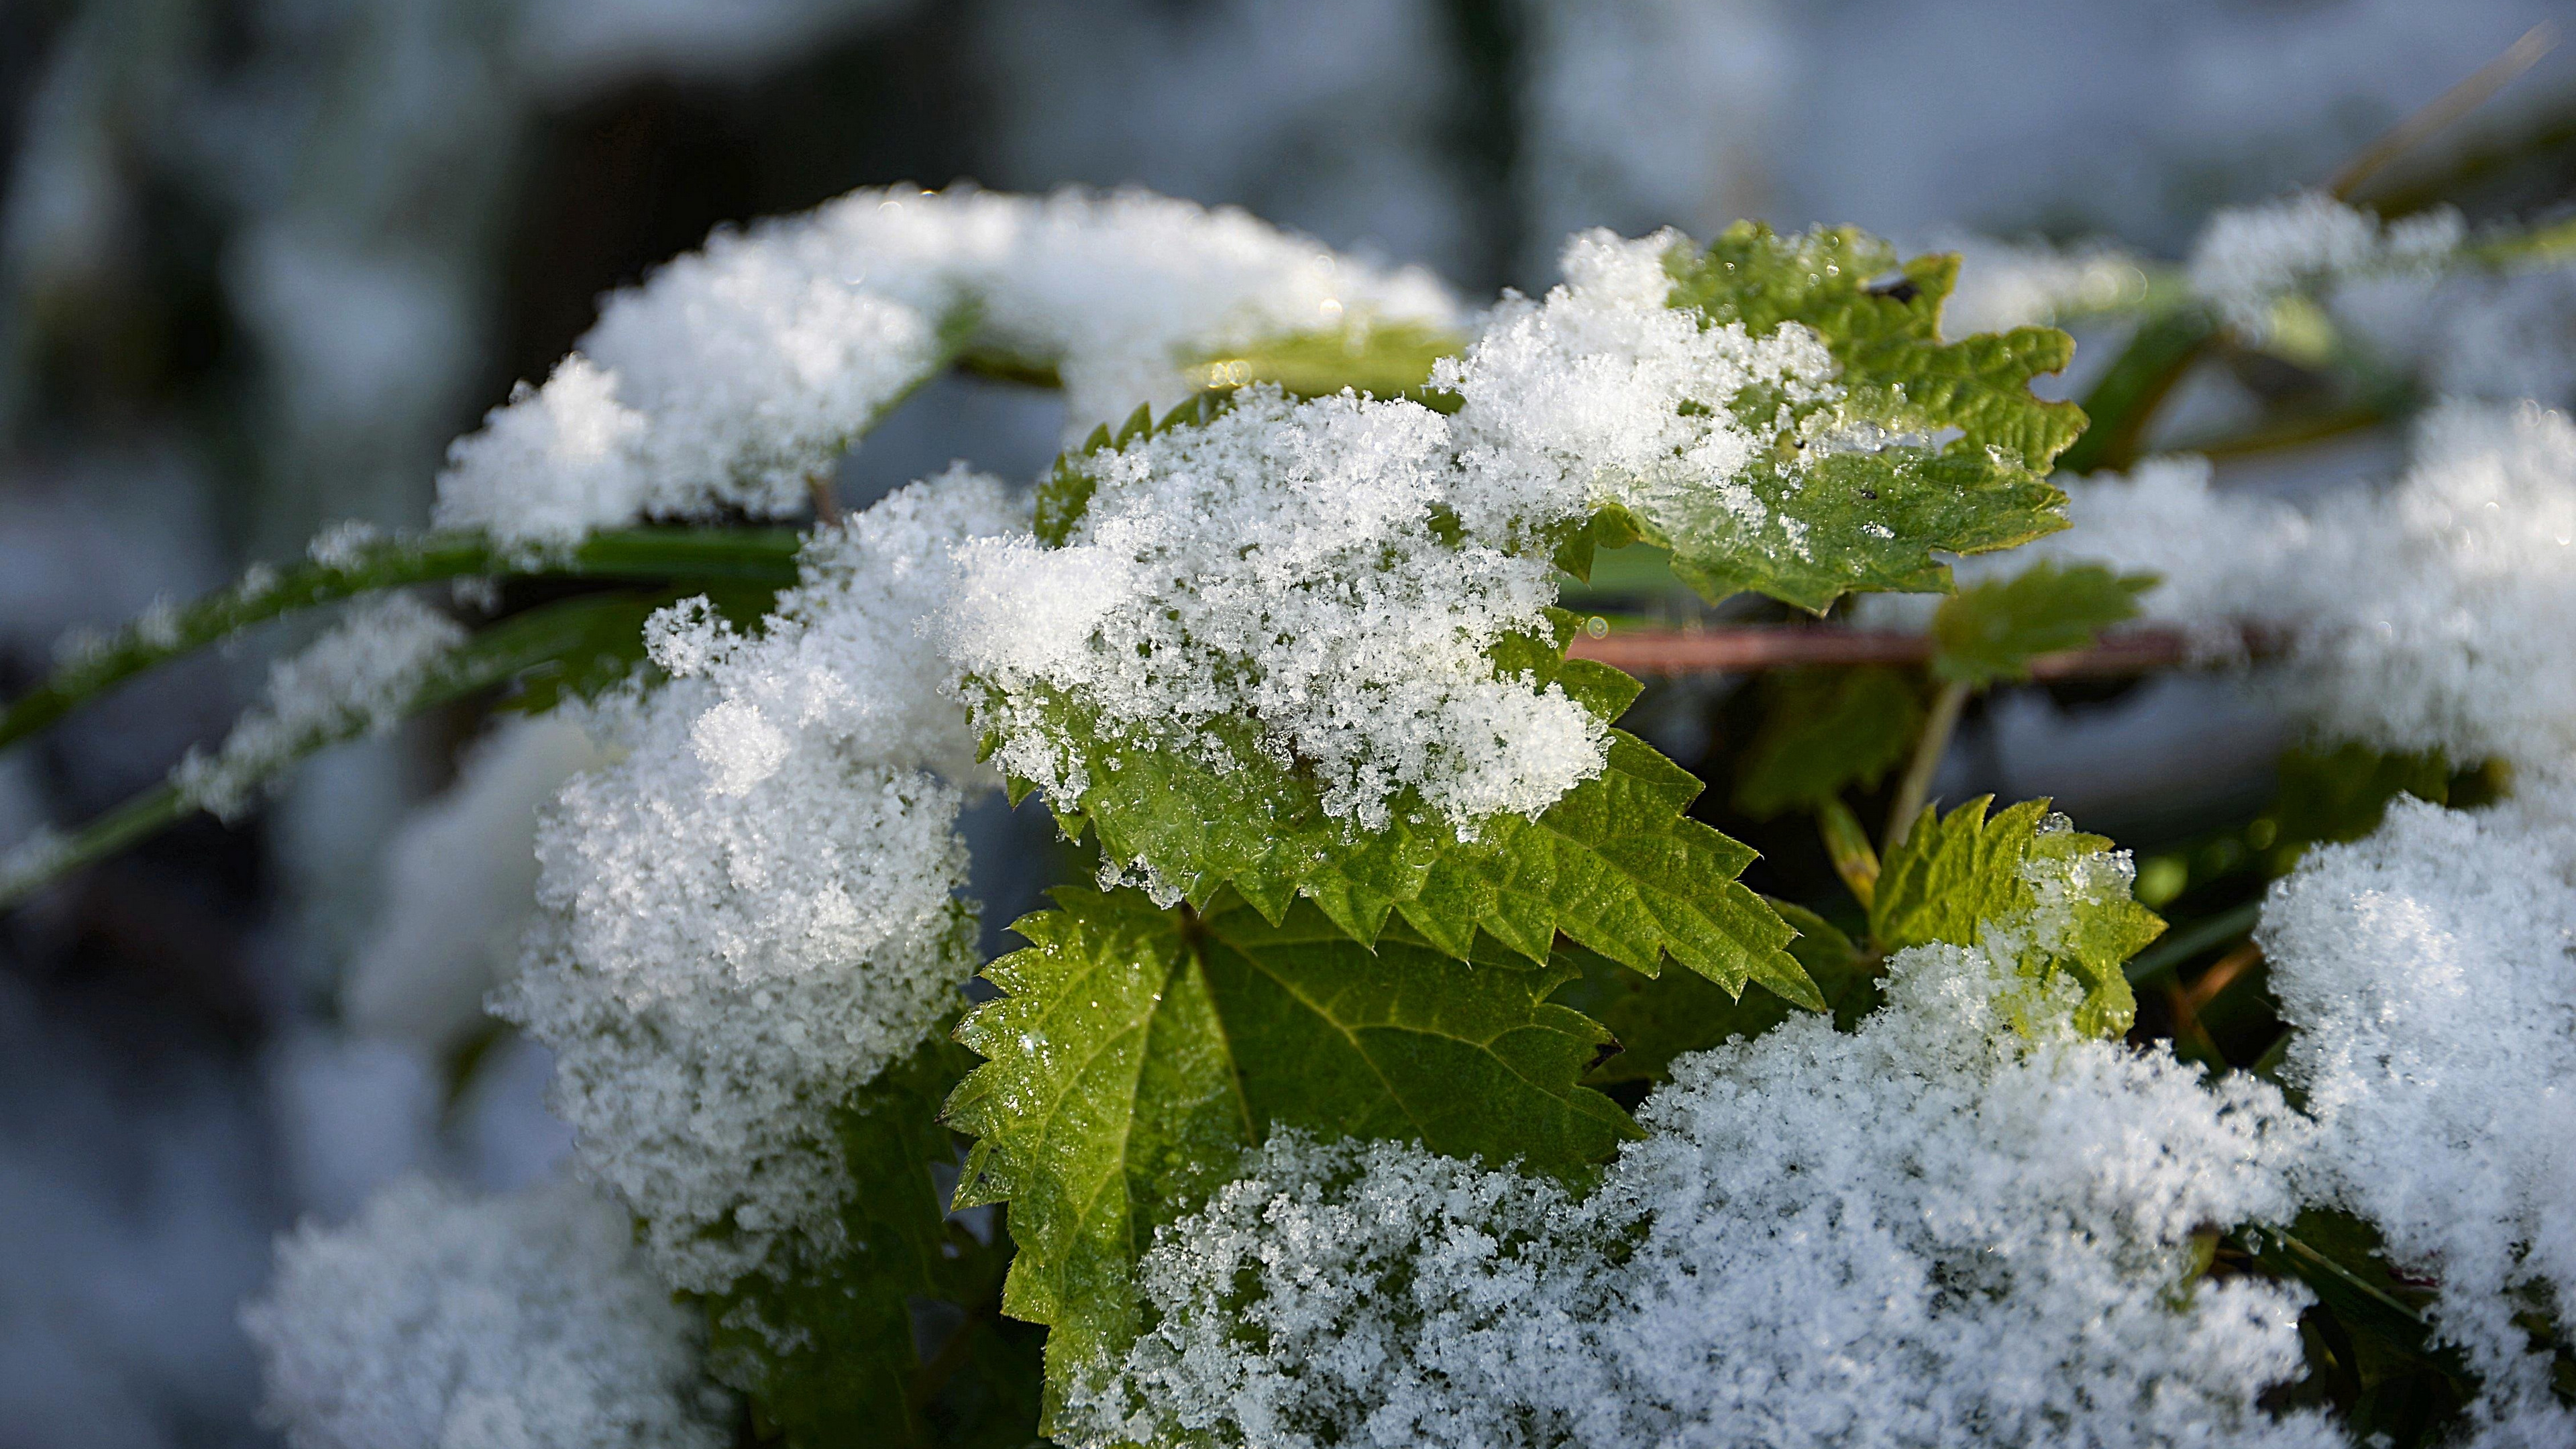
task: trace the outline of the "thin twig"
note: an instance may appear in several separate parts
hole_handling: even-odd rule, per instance
[[[1924,634],[1818,626],[1753,625],[1686,631],[1614,631],[1598,638],[1578,633],[1568,648],[1569,657],[1592,660],[1639,674],[1668,675],[1763,671],[1786,668],[1879,665],[1915,668],[1930,662],[1934,642]],[[2130,676],[2180,666],[2192,657],[2188,639],[2176,631],[2149,628],[2109,636],[2086,648],[2038,656],[2030,661],[2030,677],[2040,680]]]
[[[2347,162],[2330,181],[2326,190],[2337,199],[2349,199],[2364,182],[2398,157],[2478,108],[2550,51],[2556,44],[2555,26],[2545,20],[2531,28],[2499,55],[2390,128]]]
[[[1943,684],[1927,716],[1913,756],[1892,800],[1881,852],[1883,856],[1892,855],[1924,809],[1931,782],[1947,749],[1972,688],[1964,682],[1953,681]]]

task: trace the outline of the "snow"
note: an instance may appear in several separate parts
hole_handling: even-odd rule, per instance
[[[518,386],[509,404],[488,414],[483,430],[459,439],[449,449],[449,467],[439,478],[436,518],[441,527],[480,528],[528,547],[569,545],[592,527],[632,519],[642,507],[647,481],[629,450],[645,431],[644,417],[615,398],[615,381],[577,352],[561,363],[541,390]]]
[[[2210,1224],[2284,1220],[2305,1128],[2272,1087],[2240,1075],[2212,1085],[2165,1053],[2079,1037],[2029,1007],[2006,962],[1950,947],[1923,947],[1892,960],[1889,1004],[1848,1035],[1813,1017],[1684,1060],[1640,1115],[1647,1130],[1587,1197],[1550,1182],[1393,1143],[1326,1145],[1279,1133],[1205,1209],[1161,1232],[1140,1273],[1159,1323],[1078,1397],[1069,1442],[1091,1446],[1179,1433],[1240,1445],[1764,1443],[1770,1445],[2337,1444],[2337,1434],[2310,1414],[2273,1421],[2254,1405],[2258,1392],[2299,1372],[2298,1291],[2250,1279],[2194,1281],[2192,1237]]]
[[[556,1052],[555,1110],[575,1128],[580,1164],[645,1220],[649,1259],[674,1285],[711,1292],[769,1261],[838,1247],[847,1178],[833,1119],[839,1105],[957,1008],[974,965],[975,914],[956,894],[965,882],[966,853],[954,827],[961,790],[922,767],[950,768],[966,786],[987,784],[944,666],[921,625],[949,591],[954,543],[1018,525],[996,482],[961,471],[898,493],[815,542],[762,634],[740,636],[700,600],[658,614],[647,634],[655,659],[673,680],[653,693],[615,695],[589,715],[614,763],[571,781],[537,829],[538,913],[521,973],[496,994],[494,1007]]]
[[[2189,260],[2192,287],[2216,306],[2230,323],[2259,339],[2269,331],[2271,306],[2278,297],[2303,284],[2338,275],[2432,267],[2443,261],[2465,238],[2465,224],[2457,212],[2444,207],[2387,222],[2324,194],[2305,192],[2256,206],[2222,210],[2211,216]]]
[[[2450,397],[2503,401],[2528,398],[2559,408],[2576,404],[2576,266],[2564,264],[2493,269],[2412,270],[2344,278],[2325,291],[2329,314],[2365,345],[2418,375],[2430,391]]]
[[[411,1177],[379,1195],[350,1227],[330,1232],[309,1224],[278,1244],[277,1276],[265,1296],[244,1309],[243,1323],[266,1357],[267,1413],[295,1449],[538,1449],[620,1446],[624,1449],[714,1449],[731,1441],[732,1404],[699,1374],[700,1327],[692,1310],[675,1302],[638,1259],[624,1213],[576,1182],[558,1179],[508,1197],[475,1200],[424,1179]]]
[[[2265,630],[2281,657],[2271,682],[2298,711],[2329,733],[2397,751],[2441,750],[2459,762],[2500,758],[2527,770],[2562,772],[2576,766],[2576,673],[2567,669],[2565,642],[2576,623],[2576,421],[2538,405],[2446,402],[2417,422],[2409,467],[2391,487],[2336,492],[2303,509],[2273,497],[2212,489],[2206,464],[2194,459],[2148,460],[2126,477],[2096,477],[2072,486],[2071,528],[2007,555],[1961,561],[1962,581],[2016,571],[2042,555],[2158,573],[2164,582],[2141,599],[2146,618],[2187,630],[2212,657],[2243,652],[2243,626]]]
[[[1801,406],[1840,397],[1833,361],[1817,334],[1792,322],[1756,339],[1739,322],[1705,328],[1697,315],[1666,306],[1673,285],[1664,261],[1688,240],[1670,230],[1630,241],[1596,229],[1569,239],[1560,261],[1567,280],[1538,304],[1507,296],[1468,355],[1439,363],[1434,380],[1464,398],[1458,424],[1465,465],[1479,486],[1462,499],[1461,515],[1471,531],[1498,535],[1586,516],[1601,504],[1621,504],[1671,538],[1748,533],[1772,549],[1804,553],[1797,520],[1777,517],[1736,478],[1766,455],[1787,423],[1787,406],[1775,417],[1742,417],[1730,405],[1749,386],[1774,390],[1781,404]]]
[[[1073,436],[1148,403],[1167,408],[1195,391],[1190,359],[1278,335],[1391,320],[1455,326],[1456,305],[1424,272],[1377,270],[1231,210],[1210,210],[1133,191],[1101,195],[1070,189],[1040,200],[958,188],[861,190],[807,214],[717,235],[606,303],[600,321],[542,389],[520,393],[453,449],[437,512],[443,524],[484,528],[525,547],[551,546],[641,517],[702,518],[737,510],[772,518],[801,510],[811,487],[882,413],[947,364],[953,340],[999,350],[1061,374]]]
[[[2564,1323],[2576,1291],[2576,1023],[2576,796],[2555,783],[2481,813],[2455,812],[2401,797],[2368,840],[2313,850],[2267,900],[2259,933],[2283,1016],[2296,1027],[2284,1073],[2318,1123],[2310,1190],[2377,1223],[2396,1261],[2440,1284],[2433,1319],[2487,1383],[2474,1414],[2499,1444],[2576,1441],[2576,1416],[2551,1397],[2551,1364],[2514,1321],[2520,1294],[2532,1293]]]
[[[949,651],[987,693],[978,720],[1002,740],[995,759],[1007,772],[1045,784],[1058,808],[1076,808],[1091,786],[1080,765],[1084,713],[1097,733],[1197,753],[1214,769],[1230,768],[1230,730],[1252,722],[1267,759],[1311,765],[1323,782],[1325,810],[1368,830],[1384,828],[1402,792],[1412,791],[1463,833],[1503,810],[1534,815],[1600,767],[1604,726],[1558,688],[1496,675],[1484,652],[1505,633],[1538,630],[1554,593],[1550,564],[1484,543],[1451,452],[1448,420],[1419,404],[1337,397],[1299,403],[1256,389],[1205,425],[1168,430],[1083,461],[1097,488],[1067,547],[1045,551],[1026,538],[985,540],[960,552],[964,583],[946,622]],[[1444,507],[1471,521],[1467,538],[1444,543],[1433,516]]]
[[[299,653],[273,664],[263,701],[244,714],[212,754],[194,748],[172,772],[172,780],[187,801],[229,821],[250,805],[256,786],[312,749],[347,734],[381,731],[400,721],[417,692],[467,635],[461,626],[407,594],[397,593],[353,607],[344,620]]]

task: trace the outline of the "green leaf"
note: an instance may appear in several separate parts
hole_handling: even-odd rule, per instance
[[[1578,947],[1559,954],[1583,975],[1558,992],[1556,999],[1600,1020],[1621,1048],[1585,1077],[1595,1084],[1664,1080],[1675,1057],[1722,1044],[1732,1037],[1756,1037],[1800,1013],[1800,1007],[1769,991],[1748,991],[1736,999],[1697,974],[1675,972],[1649,978]],[[1875,958],[1864,958],[1844,933],[1804,907],[1774,901],[1774,908],[1801,933],[1789,948],[1821,992],[1838,1025],[1847,1030],[1878,1003]]]
[[[1237,349],[1194,357],[1187,362],[1207,388],[1272,384],[1295,396],[1327,396],[1349,389],[1380,398],[1406,398],[1445,411],[1453,411],[1459,403],[1455,395],[1432,389],[1427,383],[1435,361],[1462,352],[1468,339],[1454,332],[1417,322],[1361,319],[1336,327],[1264,339]]]
[[[1739,759],[1735,800],[1739,807],[1758,820],[1794,809],[1816,809],[1848,787],[1874,788],[1888,770],[1906,758],[1923,724],[1924,704],[1912,674],[1875,665],[1841,669],[1779,671],[1762,680],[1763,724]]]
[[[2164,931],[2163,920],[2131,898],[2124,874],[2113,868],[2109,839],[2076,831],[2042,799],[2017,804],[1988,818],[1989,797],[1979,797],[1943,816],[1928,808],[1882,863],[1869,922],[1876,945],[1885,953],[1932,942],[2011,949],[2021,974],[2042,983],[2070,973],[2085,992],[2075,1018],[2078,1030],[2101,1036],[2121,1035],[2134,1019],[2135,1000],[2121,965]]]
[[[1018,1342],[993,1313],[1009,1246],[997,1232],[990,1243],[948,1218],[938,1175],[958,1162],[954,1137],[937,1119],[942,1101],[973,1065],[973,1056],[951,1041],[938,1038],[879,1075],[837,1114],[853,1191],[842,1210],[846,1249],[821,1265],[781,1264],[747,1275],[724,1294],[706,1297],[710,1360],[724,1380],[749,1394],[760,1423],[797,1449],[863,1442],[904,1445],[960,1442],[960,1431],[1002,1426],[1020,1398],[1016,1438],[1035,1434],[1037,1355],[1032,1344]],[[954,1341],[939,1348],[942,1375],[935,1379],[916,1351],[913,1299],[941,1300],[968,1310]]]
[[[1081,759],[1090,784],[1078,811],[1056,806],[1068,836],[1094,829],[1107,856],[1122,866],[1142,862],[1192,904],[1204,905],[1230,885],[1275,922],[1301,897],[1313,901],[1344,933],[1374,943],[1393,916],[1454,957],[1473,954],[1480,932],[1533,963],[1545,960],[1558,933],[1651,976],[1668,956],[1737,994],[1752,980],[1805,1005],[1821,1001],[1785,947],[1794,932],[1737,879],[1754,852],[1683,814],[1702,788],[1698,779],[1625,732],[1611,730],[1605,769],[1534,819],[1496,816],[1469,842],[1419,804],[1400,799],[1386,829],[1372,833],[1325,813],[1320,786],[1262,753],[1250,722],[1219,722],[1208,730],[1228,749],[1227,766],[1104,730],[1069,699],[1042,697]],[[1529,656],[1504,659],[1506,670],[1531,669],[1607,717],[1624,707],[1639,687],[1622,673],[1584,661],[1548,660],[1555,650],[1524,640]]]
[[[2160,581],[2154,574],[2117,575],[2098,565],[2062,566],[2044,559],[2009,579],[1987,581],[1965,588],[1942,603],[1935,615],[1933,673],[1942,679],[1982,688],[2000,679],[2027,679],[2029,661],[2037,655],[2087,647],[2104,628],[2136,617],[2138,597]]]
[[[1696,528],[1674,521],[1638,520],[1646,540],[1673,547],[1675,572],[1711,599],[1750,589],[1820,613],[1843,593],[1868,590],[1942,591],[1950,574],[1931,552],[1974,553],[2009,547],[2063,527],[2064,494],[2046,481],[2053,459],[2083,431],[2083,414],[2073,404],[2042,402],[2028,391],[2032,377],[2064,368],[2073,344],[2060,330],[2026,327],[1944,343],[1938,313],[1957,276],[1956,256],[1923,256],[1899,264],[1891,247],[1854,229],[1824,229],[1785,239],[1756,222],[1739,222],[1698,255],[1678,247],[1668,258],[1673,306],[1695,309],[1709,326],[1737,323],[1761,337],[1792,321],[1814,330],[1837,363],[1841,398],[1800,403],[1754,388],[1729,402],[1738,415],[1769,418],[1786,406],[1794,423],[1781,447],[1740,480],[1773,516],[1796,524],[1793,540],[1761,537],[1739,528]]]
[[[1009,1200],[1018,1252],[1004,1296],[1005,1311],[1048,1325],[1049,1403],[1133,1339],[1142,1324],[1131,1272],[1158,1227],[1199,1206],[1273,1126],[1420,1142],[1436,1151],[1564,1173],[1604,1159],[1634,1127],[1614,1103],[1578,1083],[1608,1035],[1581,1014],[1545,1000],[1571,973],[1565,967],[1459,960],[1394,926],[1370,950],[1302,904],[1275,925],[1230,896],[1203,913],[1154,908],[1137,893],[1062,889],[1058,908],[1017,924],[1032,946],[994,962],[984,974],[1006,994],[972,1012],[957,1036],[987,1058],[950,1098],[948,1121],[979,1138],[958,1192],[959,1205]]]

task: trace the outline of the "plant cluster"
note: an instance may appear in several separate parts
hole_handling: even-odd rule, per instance
[[[2318,196],[2218,219],[2191,267],[2033,255],[1979,306],[2027,323],[1945,338],[1957,256],[1904,257],[1857,230],[1572,238],[1558,288],[1470,316],[1431,278],[1376,269],[1251,221],[1151,197],[888,191],[718,239],[611,301],[581,349],[453,447],[433,533],[326,536],[307,561],[87,642],[0,721],[5,744],[157,662],[294,610],[359,599],[219,747],[89,828],[21,845],[0,869],[4,900],[197,808],[229,813],[311,750],[460,699],[576,720],[599,751],[544,815],[525,955],[490,1007],[551,1049],[577,1171],[512,1199],[404,1183],[347,1227],[293,1236],[248,1324],[269,1359],[272,1410],[296,1444],[1022,1444],[2562,1444],[2575,1441],[2576,933],[2576,422],[2467,389],[2440,299],[2553,263],[2565,232],[2475,235],[2444,214],[2388,223]],[[2172,663],[2245,670],[2316,732],[2263,817],[2143,861],[2037,801],[1933,803],[1933,773],[1963,713],[2105,636],[2167,640]],[[2290,357],[2331,387],[2318,416],[2424,410],[2404,477],[2307,506],[2212,488],[2205,463],[2134,454],[2180,370],[2219,349]],[[1636,568],[1787,639],[1905,635],[1908,662],[1812,662],[1747,690],[1725,792],[1620,726],[1642,685],[1594,657]],[[1064,390],[1075,442],[1030,493],[958,466],[843,519],[821,480],[876,420],[949,369]],[[1043,801],[1086,877],[1014,927],[1027,947],[981,961],[958,812],[987,791]],[[2138,324],[2081,409],[2031,392],[2073,352],[2051,318],[2110,308]],[[2253,961],[2278,1018],[2248,1053],[2221,1046],[2222,1006]],[[1748,881],[1751,826],[1831,864]]]

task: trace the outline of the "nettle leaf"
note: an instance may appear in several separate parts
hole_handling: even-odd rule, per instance
[[[1847,591],[1945,591],[1950,573],[1932,552],[1973,553],[2009,547],[2064,527],[2064,494],[2045,480],[2054,459],[2083,431],[2083,413],[2071,403],[2041,401],[2028,390],[2033,376],[2061,370],[2072,356],[2072,340],[2056,329],[2026,327],[1944,343],[1938,319],[1959,267],[1955,255],[1924,255],[1899,264],[1892,247],[1853,228],[1825,229],[1785,238],[1756,222],[1738,222],[1700,254],[1678,248],[1668,257],[1673,306],[1695,309],[1710,326],[1738,322],[1757,337],[1793,321],[1816,332],[1838,366],[1841,399],[1793,404],[1783,397],[1740,395],[1730,405],[1741,416],[1769,418],[1786,406],[1797,423],[1779,449],[1740,480],[1771,513],[1799,525],[1800,548],[1784,551],[1740,533],[1714,530],[1671,539],[1641,521],[1643,536],[1673,549],[1675,572],[1709,598],[1754,590],[1819,613]]]
[[[837,1117],[854,1191],[841,1212],[847,1247],[828,1262],[777,1266],[747,1275],[725,1294],[706,1297],[710,1359],[726,1382],[748,1393],[763,1430],[801,1449],[861,1442],[908,1445],[963,1442],[997,1432],[1025,1439],[1035,1428],[1038,1357],[1034,1343],[978,1308],[995,1299],[1010,1251],[997,1231],[979,1235],[949,1218],[942,1177],[958,1165],[955,1138],[937,1119],[941,1104],[974,1064],[972,1055],[950,1040],[935,1039],[855,1094]],[[934,1376],[920,1360],[912,1304],[915,1299],[939,1300],[967,1309],[951,1343],[934,1346],[944,1372]]]
[[[2064,566],[2042,560],[2013,577],[1974,584],[1943,601],[1935,615],[1933,673],[1944,680],[1982,687],[2001,679],[2027,679],[2029,660],[2039,655],[2089,646],[2105,628],[2137,616],[2139,596],[2161,581],[2152,573],[2119,575],[2099,565]]]
[[[1925,708],[1913,674],[1876,665],[1839,669],[1781,671],[1767,676],[1762,683],[1763,723],[1739,759],[1735,800],[1741,810],[1760,820],[1794,809],[1816,809],[1848,787],[1873,788],[1888,770],[1907,757],[1923,724]]]
[[[1534,819],[1498,815],[1469,842],[1429,811],[1401,800],[1386,829],[1372,833],[1325,812],[1321,787],[1258,749],[1257,727],[1240,719],[1211,728],[1227,756],[1221,768],[1198,756],[1108,731],[1066,698],[1041,700],[1076,746],[1089,782],[1078,811],[1056,808],[1068,836],[1091,828],[1111,861],[1144,864],[1199,906],[1230,885],[1274,923],[1302,896],[1362,944],[1376,942],[1392,916],[1456,958],[1474,953],[1480,934],[1531,962],[1544,962],[1558,934],[1651,976],[1668,956],[1737,995],[1749,981],[1820,1010],[1822,999],[1786,947],[1795,932],[1737,878],[1756,853],[1683,813],[1704,787],[1697,778],[1628,733],[1611,730],[1605,769]],[[1499,669],[1558,684],[1602,719],[1616,718],[1641,687],[1608,666],[1562,659],[1562,632],[1553,640],[1518,638],[1497,649]]]
[[[1418,1141],[1436,1151],[1564,1174],[1605,1159],[1635,1128],[1617,1104],[1578,1083],[1608,1035],[1579,1012],[1546,1001],[1572,968],[1460,959],[1393,925],[1371,950],[1303,903],[1274,924],[1229,894],[1205,911],[1155,908],[1138,893],[1063,889],[1056,909],[1017,923],[1032,945],[988,965],[985,976],[1005,994],[968,1015],[957,1037],[989,1059],[955,1090],[946,1120],[978,1138],[958,1192],[959,1206],[1008,1200],[1018,1253],[1004,1295],[1005,1312],[1052,1326],[1047,1345],[1050,1403],[1133,1340],[1142,1325],[1131,1272],[1158,1227],[1195,1208],[1238,1171],[1240,1153],[1283,1124],[1320,1134]]]
[[[1264,339],[1244,346],[1190,358],[1187,364],[1210,389],[1270,384],[1296,396],[1324,396],[1349,388],[1373,397],[1409,399],[1443,411],[1454,411],[1460,400],[1427,384],[1435,361],[1463,352],[1468,340],[1455,332],[1413,321],[1361,318],[1337,327]]]
[[[2024,802],[1988,817],[1991,797],[1979,797],[1943,816],[1928,808],[1882,863],[1871,907],[1870,924],[1875,943],[1885,953],[1936,941],[1964,947],[2002,947],[2015,953],[2021,973],[2044,983],[2070,973],[2086,993],[2075,1018],[2079,1030],[2106,1037],[2124,1033],[2134,1018],[2135,1001],[2121,965],[2164,931],[2162,918],[2131,898],[2127,873],[2108,839],[2074,830],[2044,799]]]
[[[1584,1079],[1595,1084],[1665,1080],[1675,1057],[1723,1044],[1732,1037],[1756,1037],[1802,1012],[1799,1006],[1769,991],[1748,991],[1734,998],[1695,973],[1673,972],[1650,978],[1577,947],[1560,953],[1560,959],[1583,974],[1558,992],[1556,999],[1602,1022],[1620,1050],[1597,1065]],[[1846,934],[1816,914],[1794,904],[1774,901],[1774,908],[1800,932],[1789,949],[1818,987],[1838,1026],[1848,1031],[1878,1003],[1878,958],[1863,955]]]

